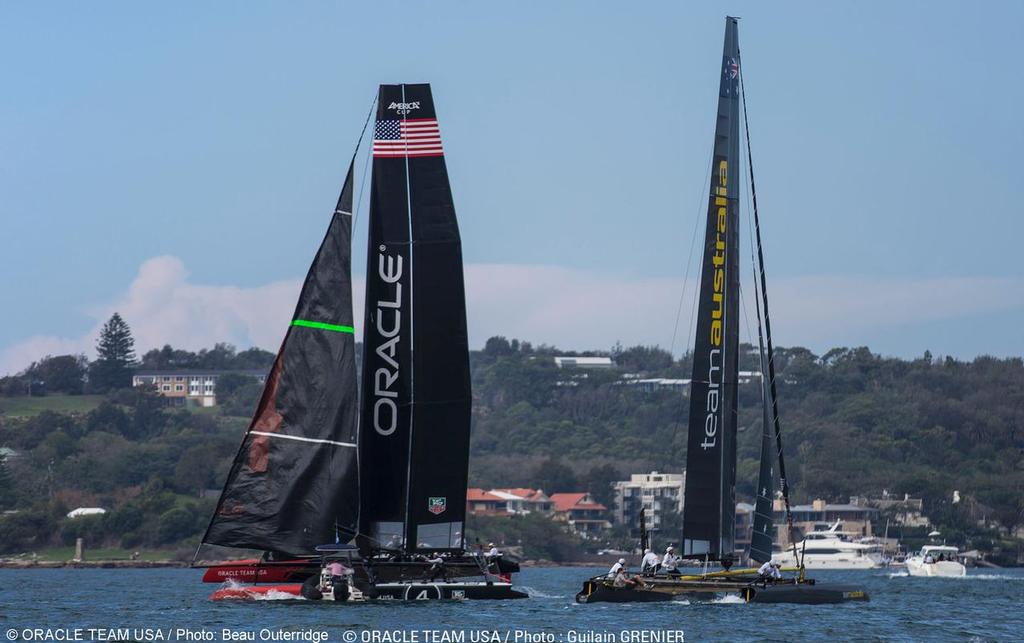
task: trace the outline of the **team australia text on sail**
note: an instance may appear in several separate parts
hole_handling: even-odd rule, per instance
[[[722,377],[721,355],[725,273],[726,240],[723,236],[727,231],[727,223],[728,201],[726,197],[727,191],[728,163],[723,159],[719,163],[718,180],[719,184],[715,189],[714,205],[717,209],[716,218],[716,233],[714,251],[711,258],[714,271],[711,309],[712,313],[708,359],[708,390],[705,409],[706,413],[704,427],[705,436],[700,445],[703,450],[715,448],[718,443],[717,437],[719,428],[720,388]]]

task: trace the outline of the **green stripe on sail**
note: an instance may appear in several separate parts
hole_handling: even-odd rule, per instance
[[[292,326],[298,326],[347,333],[354,333],[354,328],[350,326],[338,325],[320,322],[298,319],[292,321]]]

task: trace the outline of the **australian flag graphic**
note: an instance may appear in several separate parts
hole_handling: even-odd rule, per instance
[[[720,89],[720,95],[723,97],[734,97],[738,96],[739,71],[739,64],[737,59],[726,55],[723,59],[723,68]]]

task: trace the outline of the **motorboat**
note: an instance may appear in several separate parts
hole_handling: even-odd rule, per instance
[[[966,573],[966,566],[961,562],[958,549],[954,546],[942,545],[925,545],[918,553],[906,559],[907,572],[910,576],[931,577],[964,577]]]
[[[805,535],[803,541],[796,544],[796,556],[791,548],[777,553],[778,560],[785,566],[797,566],[797,556],[802,560],[805,567],[809,569],[834,570],[870,569],[883,566],[882,546],[877,542],[867,542],[857,538],[859,534],[841,531],[841,521],[837,521],[829,529],[812,531]]]

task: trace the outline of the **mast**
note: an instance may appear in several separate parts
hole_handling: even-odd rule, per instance
[[[683,555],[714,560],[731,559],[734,549],[738,348],[739,256],[739,113],[738,90],[739,55],[736,18],[727,17],[726,24],[708,211],[703,254],[703,266],[699,296],[688,432],[687,470],[683,516]]]
[[[641,554],[646,554],[647,549],[650,547],[648,532],[646,524],[646,511],[641,505],[639,520],[640,542],[640,546]]]
[[[234,461],[202,543],[233,547],[260,549],[292,555],[313,554],[315,546],[353,537],[358,515],[357,402],[351,280],[351,232],[353,193],[353,159],[328,230],[307,275],[290,325],[266,381],[259,404]]]
[[[373,173],[369,227],[360,455],[361,463],[361,545],[364,550],[383,549],[401,551],[463,549],[468,465],[471,393],[461,244],[430,85],[417,84],[380,86],[373,149]]]

